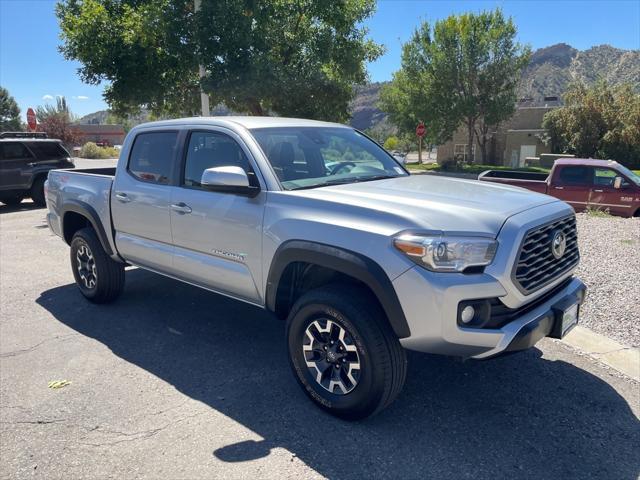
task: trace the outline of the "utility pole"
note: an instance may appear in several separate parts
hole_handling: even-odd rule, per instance
[[[201,94],[200,92],[201,100],[201,116],[209,116],[210,114],[209,96],[203,91],[201,86]],[[199,65],[199,78],[202,79],[206,75],[206,71],[204,65]],[[201,6],[201,0],[194,0],[194,12],[196,13],[200,10]]]

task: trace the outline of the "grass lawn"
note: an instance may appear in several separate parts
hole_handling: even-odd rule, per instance
[[[455,170],[447,170],[453,172],[475,174],[479,174],[487,170],[497,170],[520,171],[542,173],[547,173],[551,170],[549,169],[538,167],[534,167],[516,168],[508,166],[497,166],[473,164],[471,165],[463,165],[462,167]],[[430,164],[410,164],[405,166],[411,171],[432,171],[436,172],[440,171],[444,171],[439,164],[435,163]]]

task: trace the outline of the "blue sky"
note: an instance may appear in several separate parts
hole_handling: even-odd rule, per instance
[[[563,42],[582,50],[606,43],[623,49],[640,49],[640,0],[583,1],[541,0],[534,1],[498,0],[489,1],[383,0],[378,3],[377,13],[366,22],[372,39],[386,46],[386,54],[368,67],[372,81],[388,80],[400,64],[401,44],[407,40],[420,21],[433,21],[456,13],[501,7],[506,15],[513,16],[517,26],[519,41],[529,44],[535,49]],[[0,82],[16,99],[24,114],[27,108],[45,103],[57,95],[64,95],[75,113],[82,115],[107,107],[102,98],[102,87],[83,84],[76,73],[78,64],[64,60],[57,50],[59,30],[54,12],[55,0],[0,0]]]

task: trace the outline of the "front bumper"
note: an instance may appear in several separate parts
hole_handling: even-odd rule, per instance
[[[416,266],[393,281],[409,324],[412,335],[399,341],[405,348],[430,353],[458,356],[465,358],[484,359],[494,357],[504,353],[527,349],[546,336],[557,336],[558,313],[565,307],[575,303],[582,304],[587,289],[582,281],[576,277],[559,279],[552,294],[541,296],[528,302],[530,308],[523,308],[524,313],[497,329],[489,329],[462,327],[456,321],[458,304],[463,300],[499,297],[504,297],[506,292],[502,285],[494,278],[486,274],[474,275],[453,274],[439,275]]]

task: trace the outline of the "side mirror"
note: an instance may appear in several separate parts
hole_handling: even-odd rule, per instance
[[[622,186],[623,179],[619,176],[616,176],[614,180],[614,184],[613,185],[615,189],[620,189]]]
[[[259,187],[251,187],[247,173],[241,167],[235,166],[223,166],[211,168],[204,170],[201,179],[201,186],[207,190],[239,194],[253,197],[260,191]]]

